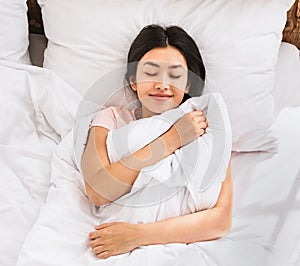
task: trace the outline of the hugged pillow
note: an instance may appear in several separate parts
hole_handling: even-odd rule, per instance
[[[28,51],[28,47],[29,43],[28,34],[27,9],[26,0],[0,0],[0,52],[0,59],[3,59],[16,62],[30,64],[30,61]]]
[[[142,28],[146,25],[154,23],[166,25],[174,24],[182,27],[194,38],[201,52],[207,72],[206,83],[206,89],[221,93],[228,107],[232,126],[233,138],[233,151],[276,151],[277,143],[271,128],[274,120],[274,106],[272,92],[274,85],[274,71],[283,30],[286,20],[286,13],[292,4],[293,0],[272,1],[268,0],[254,0],[250,1],[238,0],[198,1],[171,0],[149,1],[130,0],[126,1],[104,1],[94,0],[82,1],[40,0],[46,35],[49,41],[45,54],[44,67],[54,70],[83,95],[90,86],[102,75],[125,63],[130,44]]]
[[[276,71],[275,88],[273,92],[275,103],[275,112],[278,113],[285,107],[291,107],[300,106],[300,52],[297,47],[291,44],[284,42],[283,41],[280,47],[278,60],[276,66]]]

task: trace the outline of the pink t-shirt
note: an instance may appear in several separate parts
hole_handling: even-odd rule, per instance
[[[132,121],[136,120],[136,118],[135,114],[137,109],[132,109],[134,110],[130,111],[124,108],[118,107],[110,107],[99,111],[95,116],[91,122],[90,126],[88,127],[90,128],[94,126],[100,126],[110,130],[122,127],[126,125]]]

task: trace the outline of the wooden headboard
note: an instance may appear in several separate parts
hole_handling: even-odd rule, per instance
[[[297,0],[289,11],[287,15],[287,21],[286,26],[283,32],[283,41],[294,44],[295,45],[300,49],[300,0]]]
[[[41,12],[40,6],[38,5],[37,0],[27,0],[28,11],[27,13],[28,17],[29,31],[31,33],[43,34],[44,36],[44,30]]]
[[[296,0],[294,4],[287,14],[287,22],[285,28],[283,32],[283,41],[296,45],[300,50],[300,0]],[[36,0],[27,0],[28,10],[28,15],[29,29],[30,33],[44,34],[44,31],[40,8]]]

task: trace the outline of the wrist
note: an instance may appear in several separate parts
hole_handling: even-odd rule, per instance
[[[181,147],[180,137],[178,133],[174,127],[172,126],[166,133],[162,135],[162,139],[164,142],[166,147],[169,154],[167,155],[171,154]]]
[[[158,243],[156,239],[156,232],[154,228],[153,227],[154,223],[145,223],[143,224],[138,224],[137,231],[138,238],[138,242],[139,246],[145,246],[153,244],[158,244]]]
[[[159,225],[157,222],[153,222],[155,223],[151,223],[139,224],[139,236],[140,246],[146,246],[150,245],[163,244],[167,243],[167,242],[163,240],[163,234]]]

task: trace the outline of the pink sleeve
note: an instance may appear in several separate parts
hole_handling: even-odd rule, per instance
[[[94,126],[100,126],[105,128],[109,130],[116,128],[116,112],[118,112],[115,107],[109,107],[98,112],[93,119],[90,125],[90,128]]]

